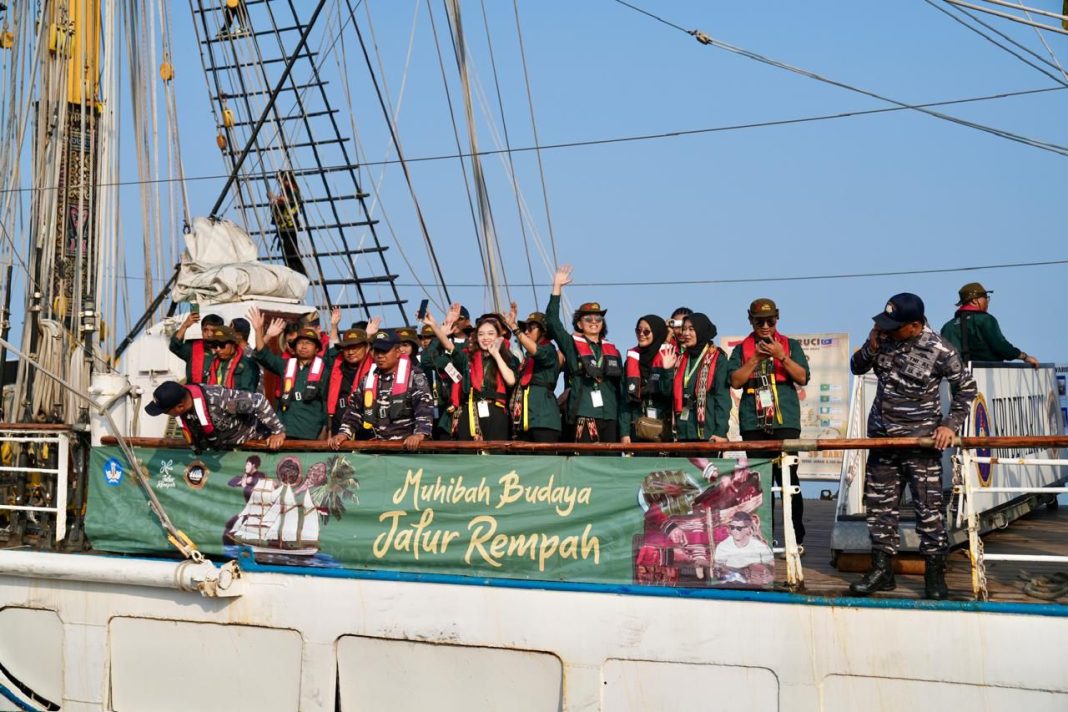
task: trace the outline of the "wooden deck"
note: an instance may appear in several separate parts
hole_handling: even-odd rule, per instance
[[[834,522],[835,501],[805,500],[805,521],[806,529],[805,554],[802,560],[805,582],[804,593],[822,596],[849,596],[848,585],[861,577],[860,573],[840,571],[831,565],[830,537]],[[983,539],[987,553],[1068,555],[1068,512],[1065,507],[1053,509],[1041,507],[1003,530],[988,533]],[[1068,564],[1045,564],[1030,562],[991,562],[986,563],[987,585],[991,601],[1047,604],[1053,602],[1028,596],[1023,590],[1025,579],[1020,577],[1022,572],[1032,575],[1068,572]],[[910,599],[923,597],[922,559],[914,555],[895,566],[897,586],[895,591],[875,594],[879,597]],[[947,582],[952,600],[972,600],[971,567],[966,547],[952,550],[947,560]],[[786,581],[785,562],[779,558],[777,562],[777,581]],[[902,562],[906,569],[918,572],[911,574],[900,572]],[[1059,598],[1055,603],[1068,604],[1067,595]]]

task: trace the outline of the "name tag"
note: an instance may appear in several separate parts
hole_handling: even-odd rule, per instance
[[[774,398],[771,390],[766,388],[760,388],[756,394],[756,407],[760,410],[765,410],[774,408]]]
[[[593,390],[590,395],[592,404],[594,408],[600,408],[604,405],[603,401],[603,397],[602,393],[598,390]]]
[[[490,414],[490,407],[488,401],[484,400],[479,400],[477,403],[477,413],[479,418],[488,418]]]
[[[689,420],[690,410],[689,406],[684,406],[681,410],[679,414],[679,420]]]
[[[659,418],[659,414],[656,408],[646,408],[645,413],[647,417],[654,418]]]
[[[294,400],[299,401],[303,400],[302,395],[302,391],[296,391],[293,395]]]
[[[449,363],[445,366],[444,370],[451,380],[455,383],[460,383],[462,380],[462,376],[454,364]]]

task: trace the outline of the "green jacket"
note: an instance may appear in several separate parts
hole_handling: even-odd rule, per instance
[[[708,383],[705,419],[703,426],[698,425],[696,406],[691,405],[696,402],[696,393],[698,382],[697,369],[693,372],[689,381],[685,382],[684,374],[676,368],[673,378],[684,378],[683,397],[684,406],[683,411],[686,417],[677,416],[675,420],[675,433],[677,441],[707,441],[713,436],[726,437],[729,426],[731,398],[728,376],[729,365],[726,353],[715,347],[719,353],[715,366]],[[673,387],[673,380],[668,382]]]
[[[184,361],[186,365],[185,378],[186,376],[186,383],[206,383],[209,371],[209,367],[212,360],[212,356],[210,352],[205,350],[203,361],[203,366],[198,378],[193,378],[193,356],[194,350],[193,343],[200,340],[193,340],[185,341],[177,338],[176,335],[172,335],[169,344],[169,350]]]
[[[517,370],[517,396],[523,406],[522,417],[518,424],[520,431],[538,428],[560,431],[562,427],[562,420],[559,405],[556,398],[555,389],[559,377],[560,367],[556,348],[550,342],[539,345],[535,354],[526,357],[533,362],[533,373],[529,384],[525,388],[518,385],[523,367]]]
[[[286,429],[287,436],[294,439],[317,440],[327,422],[326,403],[329,391],[329,381],[332,365],[327,358],[323,358],[323,371],[317,385],[313,384],[309,388],[309,378],[314,360],[302,367],[298,367],[293,388],[278,400],[278,413]],[[266,348],[261,348],[253,353],[253,358],[265,368],[284,379],[287,360],[275,354]]]
[[[250,392],[257,392],[260,379],[260,365],[249,356],[244,355],[239,359],[233,357],[225,360],[217,358],[212,359],[208,368],[208,372],[215,372],[218,368],[218,385],[224,385],[230,369],[234,369],[233,378],[233,389]]]
[[[942,327],[939,335],[954,346],[965,362],[974,361],[986,361],[995,362],[1016,360],[1022,352],[1005,338],[995,317],[986,312],[967,310],[958,310],[953,318]],[[966,353],[963,347],[962,324],[966,324],[968,348]]]
[[[796,383],[788,376],[785,382],[776,384],[775,392],[777,396],[776,410],[777,416],[781,414],[781,421],[776,417],[772,424],[773,428],[800,429],[800,403]],[[739,404],[739,431],[765,429],[756,411],[756,387],[760,382],[755,378],[743,385],[741,400]],[[792,338],[788,340],[790,348],[789,353],[790,359],[804,368],[807,382],[811,375],[808,361],[799,342]],[[742,344],[738,344],[732,352],[728,363],[727,380],[743,365]],[[759,368],[754,373],[755,377],[759,372]]]
[[[670,428],[672,420],[673,396],[673,369],[652,367],[648,378],[642,385],[642,396],[640,402],[629,397],[623,397],[620,413],[620,435],[635,438],[634,426],[641,416],[657,417],[665,422],[665,428]]]
[[[571,331],[565,328],[559,317],[560,296],[552,295],[545,312],[549,335],[564,354],[568,385],[571,390],[568,408],[568,422],[575,422],[578,417],[584,417],[619,421],[621,405],[625,398],[625,380],[623,372],[623,354],[616,359],[605,358],[601,344],[590,344],[594,359],[602,361],[602,367],[612,371],[599,381],[585,373]],[[594,405],[592,395],[594,391],[600,391],[602,403],[600,407]]]
[[[436,404],[437,414],[435,421],[435,427],[445,431],[451,431],[452,425],[452,415],[449,410],[451,404],[450,397],[453,382],[449,376],[443,372],[445,365],[451,362],[449,355],[444,350],[439,340],[434,338],[427,348],[421,350],[419,356],[419,363],[420,367],[428,377],[429,381],[432,374],[434,379],[430,382],[432,395]]]

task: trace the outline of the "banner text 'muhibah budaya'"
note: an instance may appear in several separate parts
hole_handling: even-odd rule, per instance
[[[208,555],[236,556],[247,547],[258,562],[303,567],[332,567],[592,583],[640,583],[677,586],[769,586],[772,582],[770,463],[714,459],[463,455],[379,455],[309,452],[265,453],[137,449],[140,466],[171,520]],[[170,546],[119,448],[94,448],[91,464],[87,531],[96,550],[125,553],[169,552]]]

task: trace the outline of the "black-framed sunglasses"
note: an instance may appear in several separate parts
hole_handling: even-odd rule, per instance
[[[653,333],[651,329],[635,328],[635,334],[638,336],[651,336]]]
[[[205,342],[204,345],[206,349],[211,350],[216,350],[225,347],[226,342],[210,341],[212,342]]]
[[[750,321],[755,326],[775,326],[777,323],[777,318],[773,317],[766,318],[755,318]]]

